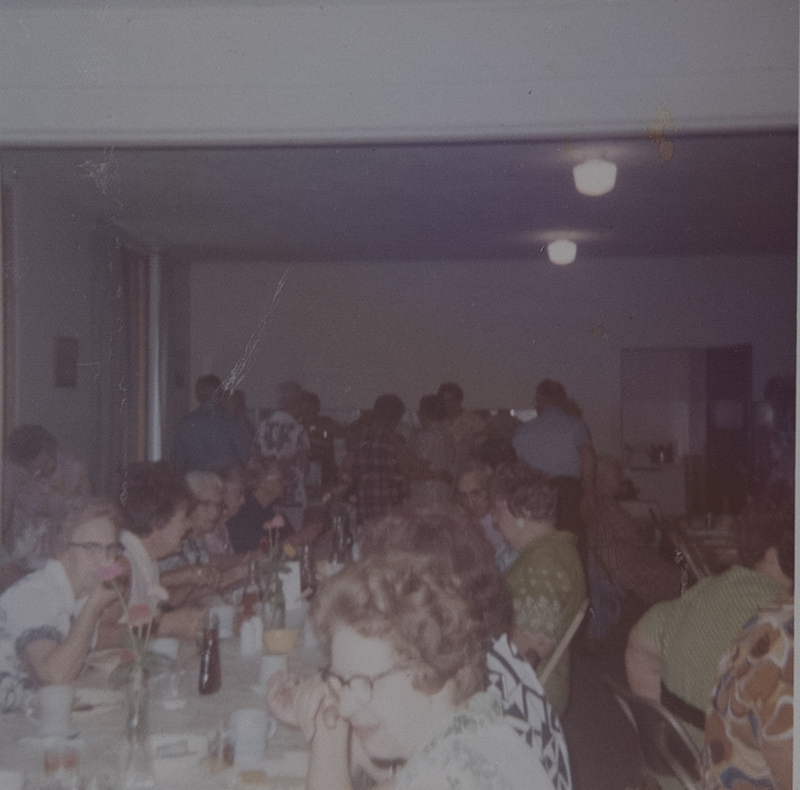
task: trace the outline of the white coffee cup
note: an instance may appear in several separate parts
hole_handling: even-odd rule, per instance
[[[278,671],[287,671],[287,655],[270,654],[262,657],[260,670],[259,685],[262,688],[266,688],[269,678]]]
[[[24,775],[22,771],[4,770],[0,770],[0,790],[23,790],[24,782]]]
[[[67,735],[70,730],[73,691],[72,687],[64,685],[51,685],[40,688],[37,693],[36,700],[37,712],[30,717],[40,724],[40,735]]]
[[[176,638],[163,637],[154,639],[149,642],[149,651],[173,660],[177,662],[180,641]]]
[[[226,639],[232,637],[234,631],[235,607],[227,604],[218,604],[211,607],[209,611],[211,616],[217,615],[219,625],[218,630],[219,639]]]
[[[234,764],[237,768],[246,768],[258,765],[263,757],[267,742],[274,734],[276,729],[276,722],[263,709],[250,708],[235,710],[231,716],[231,729],[235,745]]]

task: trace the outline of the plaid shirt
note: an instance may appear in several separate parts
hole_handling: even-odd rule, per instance
[[[372,425],[360,433],[353,446],[354,463],[353,474],[356,484],[357,501],[356,508],[356,522],[360,525],[385,515],[394,506],[400,503],[405,496],[406,484],[405,477],[399,468],[397,456],[397,447],[402,438],[393,430],[380,425]]]

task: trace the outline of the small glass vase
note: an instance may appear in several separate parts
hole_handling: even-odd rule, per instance
[[[148,790],[155,787],[155,777],[152,759],[148,742],[148,673],[141,664],[136,663],[132,669],[127,688],[127,705],[126,736],[123,766],[120,785],[123,790]]]

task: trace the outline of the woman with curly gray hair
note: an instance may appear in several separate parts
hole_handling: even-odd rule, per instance
[[[552,784],[534,753],[524,744],[502,712],[499,702],[482,691],[486,686],[486,646],[491,638],[490,623],[471,602],[467,588],[449,565],[430,554],[391,551],[386,554],[367,556],[325,582],[312,606],[311,619],[321,642],[330,652],[330,665],[312,680],[287,689],[288,676],[277,677],[270,685],[269,698],[273,712],[285,721],[293,719],[311,740],[307,790],[350,788],[354,759],[395,771],[379,786],[401,790],[462,787],[552,790]]]

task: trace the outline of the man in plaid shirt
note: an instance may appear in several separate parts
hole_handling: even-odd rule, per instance
[[[386,514],[403,500],[408,492],[409,478],[413,472],[415,460],[404,439],[395,431],[406,409],[402,400],[394,394],[385,394],[378,397],[374,403],[372,416],[367,426],[358,433],[342,466],[343,478],[354,480],[356,496],[356,525],[362,525]]]

